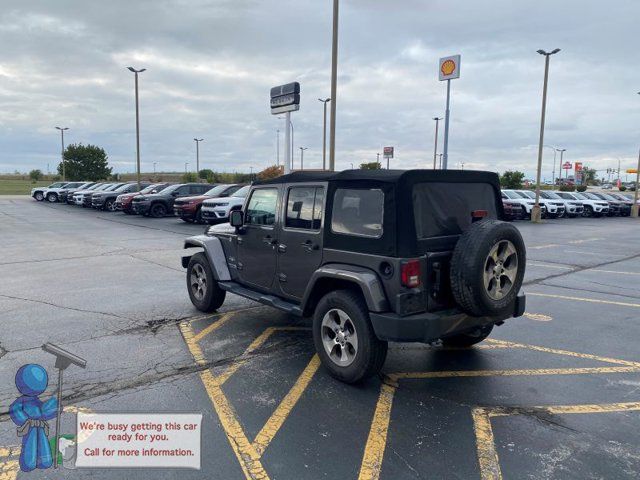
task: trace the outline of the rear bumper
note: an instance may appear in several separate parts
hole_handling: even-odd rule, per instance
[[[403,317],[391,312],[380,313],[370,312],[370,317],[375,334],[380,340],[406,342],[418,342],[429,343],[445,337],[465,332],[485,325],[498,323],[509,318],[523,316],[527,300],[523,293],[519,293],[513,305],[513,313],[495,317],[473,317],[456,310],[449,310],[438,312],[428,312]]]

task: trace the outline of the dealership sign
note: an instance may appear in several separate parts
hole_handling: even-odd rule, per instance
[[[394,147],[384,147],[383,150],[383,154],[384,158],[394,158]]]
[[[460,67],[461,55],[454,55],[452,56],[440,58],[439,63],[439,81],[447,80],[456,79],[460,77]]]
[[[574,170],[577,172],[582,171],[583,167],[583,163],[581,162],[575,162],[574,166]]]
[[[570,170],[572,166],[570,162],[565,162],[562,166],[562,168],[566,170]]]
[[[288,112],[299,110],[300,98],[300,85],[297,81],[287,84],[271,88],[270,103],[271,113],[275,115]]]

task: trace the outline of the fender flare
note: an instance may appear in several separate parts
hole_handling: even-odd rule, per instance
[[[304,312],[312,299],[315,287],[321,279],[332,279],[346,281],[356,285],[361,291],[368,308],[372,312],[384,312],[389,310],[389,305],[382,285],[378,276],[373,270],[346,264],[331,263],[323,266],[316,270],[312,276],[306,289],[301,304]]]
[[[231,281],[231,276],[228,267],[225,254],[221,243],[220,238],[203,235],[198,235],[186,239],[184,243],[184,248],[187,249],[199,247],[203,248],[204,252],[207,257],[212,268],[212,271],[216,281]],[[186,269],[193,254],[182,255],[182,266]]]

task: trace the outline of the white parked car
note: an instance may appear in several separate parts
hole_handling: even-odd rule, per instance
[[[44,192],[45,190],[64,187],[67,182],[56,182],[46,187],[36,187],[31,190],[31,195],[34,199],[38,201],[42,201],[45,199]]]
[[[603,200],[594,200],[587,197],[578,192],[558,192],[558,194],[563,193],[562,197],[574,200],[582,203],[584,207],[583,216],[591,217],[595,216],[599,217],[608,214],[609,210],[609,203]]]
[[[71,189],[75,190],[75,189],[84,187],[86,185],[90,185],[91,182],[68,182],[63,185],[58,187],[48,187],[42,192],[44,197],[48,202],[53,203],[66,200],[66,195],[67,191]]]
[[[564,203],[559,201],[553,201],[545,198],[541,195],[539,199],[540,205],[546,207],[546,216],[553,218],[559,218],[565,215],[565,210]],[[535,201],[535,192],[528,190],[515,190],[515,192],[520,194],[527,198],[531,199]]]
[[[228,220],[231,211],[241,209],[244,203],[246,196],[249,192],[250,186],[245,186],[228,197],[218,198],[214,198],[204,201],[201,208],[201,215],[202,221],[209,223],[221,222]]]
[[[526,196],[522,195],[518,193],[514,190],[502,190],[502,198],[518,203],[521,207],[523,212],[523,217],[531,217],[531,211],[534,205],[535,205],[535,201],[530,199]],[[541,203],[541,210],[544,215],[546,212],[546,206]]]
[[[557,204],[562,203],[565,209],[564,213],[567,217],[571,217],[582,216],[584,208],[582,202],[577,201],[571,198],[564,198],[561,194],[566,192],[556,192],[544,190],[540,192],[541,196],[547,200]]]

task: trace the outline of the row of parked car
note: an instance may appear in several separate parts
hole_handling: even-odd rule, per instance
[[[168,215],[176,215],[186,222],[213,224],[227,220],[231,211],[241,208],[249,188],[244,184],[222,184],[214,185],[206,183],[159,183],[141,182],[140,189],[137,182],[58,182],[46,187],[32,188],[31,195],[35,200],[53,203],[60,202],[94,209],[114,212],[119,211],[129,215],[135,214],[158,218]]]
[[[627,196],[620,193],[588,192],[572,192],[541,190],[539,201],[543,218],[555,218],[584,216],[589,217],[616,216],[630,216],[633,200],[631,196]],[[502,190],[502,199],[505,213],[511,220],[530,218],[532,209],[535,204],[535,192],[528,190]]]

